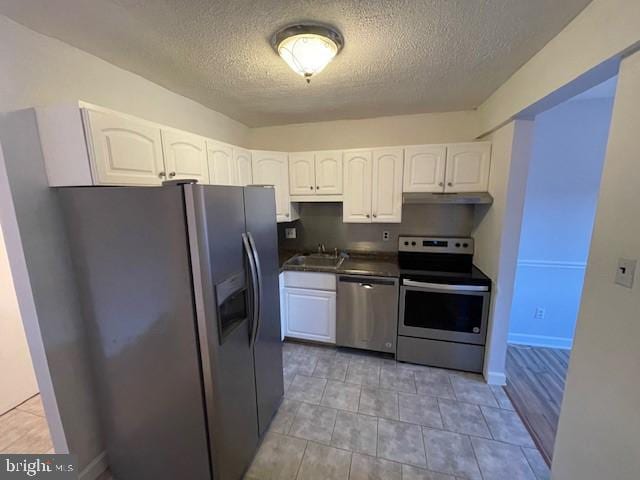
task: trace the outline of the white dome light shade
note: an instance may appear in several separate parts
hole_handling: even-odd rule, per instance
[[[274,48],[281,57],[295,72],[304,77],[309,81],[311,77],[324,69],[340,51],[343,43],[340,34],[334,30],[327,27],[315,25],[299,25],[286,28],[275,35],[273,41]]]
[[[302,34],[286,38],[278,47],[278,53],[287,64],[297,73],[302,76],[310,77],[322,71],[333,59],[338,51],[337,45],[329,39],[316,34]]]

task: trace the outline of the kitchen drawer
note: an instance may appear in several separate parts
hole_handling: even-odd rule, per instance
[[[310,272],[284,271],[284,287],[288,287],[330,291],[336,291],[336,278],[335,274],[329,273]]]

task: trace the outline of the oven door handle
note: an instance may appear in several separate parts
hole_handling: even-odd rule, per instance
[[[466,285],[444,284],[437,283],[421,282],[404,279],[402,285],[407,286],[422,288],[427,288],[435,290],[449,291],[468,292],[485,292],[489,291],[489,287],[485,286],[477,285]]]

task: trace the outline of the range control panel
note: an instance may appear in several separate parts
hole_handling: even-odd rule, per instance
[[[434,253],[474,254],[474,241],[472,238],[458,237],[428,237],[406,236],[400,236],[398,248],[399,252]]]

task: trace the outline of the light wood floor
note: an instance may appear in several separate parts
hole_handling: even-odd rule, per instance
[[[54,453],[49,431],[40,396],[36,395],[15,408],[0,416],[0,453],[26,453],[35,454]]]
[[[566,350],[515,345],[509,345],[507,352],[507,360],[506,364],[507,382],[505,389],[515,408],[521,417],[547,463],[551,462],[565,384],[566,374],[568,366],[570,351]]]

